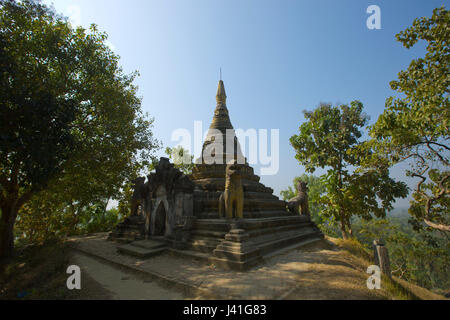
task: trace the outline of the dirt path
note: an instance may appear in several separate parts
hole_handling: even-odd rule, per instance
[[[182,294],[177,291],[164,288],[150,280],[128,273],[118,268],[110,266],[95,259],[79,253],[72,254],[72,263],[81,267],[81,276],[82,286],[79,299],[87,300],[94,299],[107,300],[111,299],[118,300],[178,300],[186,298]]]
[[[369,290],[366,285],[368,274],[363,270],[363,266],[357,262],[352,260],[346,253],[338,250],[331,250],[323,246],[308,248],[302,252],[300,260],[298,253],[292,252],[278,258],[278,262],[282,262],[285,269],[295,274],[291,279],[297,284],[284,294],[283,299],[292,300],[307,300],[311,299],[326,300],[362,300],[387,299],[383,290]]]
[[[76,238],[72,239],[72,246],[83,252],[89,252],[89,257],[79,253],[75,255],[81,268],[85,270],[86,276],[96,280],[90,283],[98,283],[100,288],[106,290],[107,296],[113,299],[241,299],[249,300],[259,299],[387,299],[384,290],[369,290],[366,285],[367,275],[364,268],[343,251],[326,241],[317,242],[305,247],[274,256],[261,265],[246,272],[238,272],[222,270],[201,262],[167,253],[144,260],[117,253],[117,244],[106,240],[106,235],[95,235],[90,237]],[[141,274],[153,274],[147,280],[139,278]],[[151,281],[162,276],[166,281]],[[186,288],[186,284],[190,288],[198,288],[193,291]],[[185,297],[188,293],[192,297]],[[99,257],[94,259],[90,256]]]

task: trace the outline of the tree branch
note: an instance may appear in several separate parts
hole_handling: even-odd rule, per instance
[[[430,144],[432,143],[428,142],[427,141],[427,146],[444,164],[448,166],[450,165],[448,161],[439,153],[434,149],[432,148]]]
[[[442,224],[437,224],[430,221],[426,219],[424,219],[424,222],[429,226],[433,228],[441,231],[450,232],[450,226],[449,226]]]
[[[442,231],[450,232],[450,226],[440,223],[435,223],[431,221],[431,207],[433,203],[443,197],[445,195],[450,193],[445,186],[445,182],[450,178],[450,174],[448,174],[442,178],[439,182],[439,186],[440,192],[436,196],[432,197],[429,196],[424,192],[421,189],[422,184],[424,183],[426,179],[423,175],[417,174],[413,174],[413,176],[421,178],[421,181],[417,184],[416,191],[418,193],[426,200],[425,207],[425,213],[424,222],[429,226],[435,229]],[[426,172],[427,168],[421,173],[422,174]]]

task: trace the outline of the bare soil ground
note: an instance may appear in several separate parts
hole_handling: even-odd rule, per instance
[[[386,299],[388,296],[384,290],[369,290],[366,285],[367,275],[359,264],[327,240],[269,258],[264,264],[246,272],[224,271],[203,263],[169,254],[164,254],[146,260],[120,255],[116,252],[116,244],[105,240],[105,234],[91,237],[71,239],[72,245],[90,255],[75,253],[72,260],[80,266],[84,275],[89,279],[91,292],[106,292],[102,299],[266,299],[365,299]],[[81,289],[81,298],[86,299],[99,298],[94,294],[87,292],[85,297]],[[153,275],[146,279],[145,274]],[[158,277],[164,280],[159,282]]]
[[[118,268],[100,262],[94,258],[78,253],[73,253],[71,262],[81,267],[82,277],[82,284],[78,299],[93,300],[180,300],[186,298],[183,294],[175,290],[171,290],[163,287],[152,281],[136,275],[128,273]]]

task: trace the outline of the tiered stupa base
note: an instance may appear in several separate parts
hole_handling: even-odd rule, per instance
[[[309,216],[294,215],[286,210],[286,204],[273,195],[273,190],[260,183],[258,176],[254,175],[252,167],[245,165],[241,165],[243,174],[242,181],[244,188],[244,219],[238,220],[229,220],[220,218],[218,212],[219,198],[224,189],[225,183],[225,165],[196,165],[191,178],[196,186],[194,194],[194,209],[197,219],[190,236],[189,249],[210,254],[210,261],[216,265],[226,269],[245,270],[261,262],[264,258],[284,249],[291,248],[322,239],[323,235],[311,220]]]

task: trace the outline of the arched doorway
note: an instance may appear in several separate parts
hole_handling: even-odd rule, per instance
[[[163,236],[165,235],[166,227],[166,212],[165,207],[163,202],[162,201],[159,205],[155,215],[155,224],[154,235],[157,236]]]

